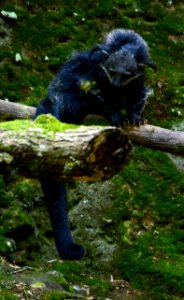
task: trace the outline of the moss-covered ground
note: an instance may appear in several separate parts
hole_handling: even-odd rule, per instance
[[[0,300],[33,299],[53,300],[66,299],[122,299],[179,300],[184,299],[184,174],[177,170],[166,154],[136,146],[130,162],[123,171],[111,180],[111,192],[112,204],[104,209],[102,224],[98,231],[99,238],[103,237],[110,244],[117,244],[113,260],[102,267],[100,255],[93,256],[90,247],[91,240],[86,236],[81,237],[86,246],[87,252],[83,262],[62,262],[56,259],[57,255],[53,242],[49,222],[38,183],[17,177],[14,169],[11,175],[0,176],[0,256]],[[47,87],[51,79],[72,51],[90,48],[94,43],[98,43],[106,32],[117,27],[133,29],[140,33],[149,44],[151,55],[157,67],[157,71],[147,71],[147,82],[154,90],[146,107],[145,116],[152,124],[169,128],[173,125],[183,121],[184,109],[184,88],[183,65],[184,43],[183,35],[184,29],[184,1],[113,0],[73,0],[67,1],[61,0],[47,1],[1,0],[0,11],[16,12],[18,20],[12,20],[0,14],[0,70],[1,74],[0,87],[0,98],[36,106],[39,100],[45,96]],[[20,54],[22,59],[19,63],[15,61],[16,52]],[[71,202],[75,203],[77,197],[82,198],[75,189],[75,196]],[[94,212],[99,220],[98,210],[95,206]]]

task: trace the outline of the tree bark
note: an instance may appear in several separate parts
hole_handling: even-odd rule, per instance
[[[151,125],[145,125],[138,127],[132,126],[128,126],[123,129],[127,134],[132,143],[140,145],[154,149],[160,150],[174,154],[181,155],[179,156],[184,156],[184,132],[178,131],[174,131]],[[35,112],[35,109],[36,108],[20,104],[8,102],[0,100],[0,119],[28,119],[32,117]]]
[[[175,131],[147,124],[148,125],[143,125],[139,127],[133,127],[129,126],[125,131],[127,134],[130,140],[135,144],[159,150],[178,155],[183,156],[184,156],[184,132],[180,131]]]
[[[24,119],[31,119],[31,118],[34,114],[36,110],[34,107],[29,106],[17,103],[5,101],[6,100],[0,100],[0,119],[1,121],[5,120]]]
[[[51,131],[45,132],[44,128],[33,126],[33,121],[30,121],[30,125],[28,129],[15,130],[11,129],[4,129],[1,125],[0,130],[0,173],[16,168],[17,173],[33,178],[40,178],[48,175],[56,180],[74,180],[95,181],[107,179],[111,177],[122,169],[128,158],[128,155],[131,149],[131,145],[125,133],[121,129],[109,127],[102,128],[82,126],[76,129],[72,129],[61,132],[55,132]],[[24,121],[15,121],[19,123]]]

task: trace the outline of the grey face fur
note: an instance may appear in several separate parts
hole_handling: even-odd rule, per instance
[[[133,54],[131,54],[128,50],[124,49],[118,51],[111,54],[107,59],[101,66],[111,84],[118,87],[127,85],[129,83],[136,78],[142,75],[143,74],[138,71],[138,67],[135,59]]]

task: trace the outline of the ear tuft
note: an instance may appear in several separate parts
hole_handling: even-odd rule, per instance
[[[105,49],[104,45],[99,44],[95,44],[95,47],[90,51],[90,55],[92,55],[96,52],[100,51],[104,55],[107,57],[109,56],[109,54],[107,50]]]

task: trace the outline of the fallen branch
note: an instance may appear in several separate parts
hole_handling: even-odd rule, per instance
[[[140,145],[151,148],[163,151],[182,156],[184,156],[184,132],[180,131],[174,131],[151,125],[147,124],[139,127],[128,127],[125,131],[127,134],[130,140],[135,144]]]
[[[24,119],[31,119],[35,112],[35,108],[33,107],[17,103],[5,101],[6,100],[0,100],[0,120],[5,120]]]
[[[131,126],[124,128],[129,138],[132,142],[134,144],[142,145],[150,148],[160,150],[174,154],[184,156],[184,132],[178,131],[174,131],[151,125],[143,125],[145,126],[135,127]],[[35,112],[35,108],[33,107],[15,103],[7,102],[0,100],[0,119],[29,119]]]

